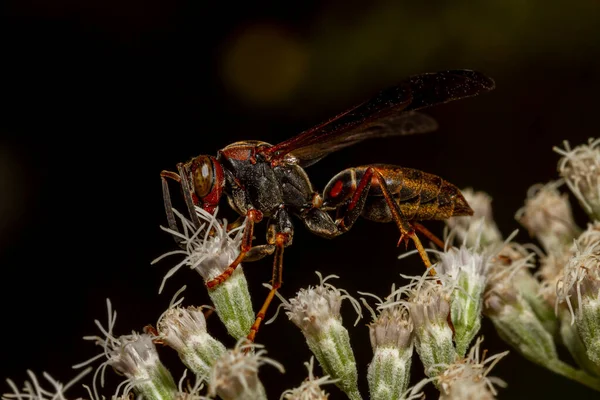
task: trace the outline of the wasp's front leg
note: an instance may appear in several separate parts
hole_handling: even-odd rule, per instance
[[[246,224],[244,231],[240,248],[240,252],[234,261],[219,275],[205,284],[209,289],[213,288],[228,279],[233,273],[237,267],[244,259],[246,255],[252,248],[252,244],[254,229],[254,224],[261,221],[264,215],[259,211],[255,209],[249,209],[246,214]]]

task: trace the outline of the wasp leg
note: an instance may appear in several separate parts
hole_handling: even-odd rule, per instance
[[[246,254],[244,261],[247,262],[251,262],[259,260],[269,255],[272,255],[275,249],[275,245],[271,244],[263,245],[253,246]]]
[[[373,175],[377,180],[390,210],[392,218],[400,230],[401,234],[398,244],[403,241],[406,243],[410,238],[414,243],[422,260],[432,276],[436,275],[435,270],[430,266],[432,265],[426,252],[415,232],[414,226],[409,222],[405,220],[398,204],[393,197],[388,188],[382,175],[375,168],[370,168],[366,171],[373,170]]]
[[[237,267],[245,257],[252,247],[253,234],[254,228],[254,223],[262,221],[262,212],[252,209],[246,213],[247,221],[243,235],[239,254],[233,262],[219,275],[210,281],[206,282],[206,286],[210,289],[215,287],[229,278]]]
[[[436,245],[442,249],[445,249],[445,243],[431,232],[424,226],[421,224],[417,222],[412,222],[413,227],[418,231],[422,233]]]
[[[195,205],[196,203],[192,197],[193,192],[190,187],[187,177],[188,176],[187,172],[184,168],[183,163],[178,163],[177,167],[180,177],[184,177],[180,181],[183,191],[183,195],[192,223],[197,230],[200,226],[200,221],[195,209]]]
[[[350,230],[363,211],[369,192],[371,185],[371,179],[373,175],[373,169],[369,168],[365,173],[352,197],[348,203],[337,208],[336,218],[335,222],[328,213],[319,208],[310,208],[306,213],[299,215],[308,230],[317,235],[327,238],[334,238]]]
[[[289,215],[285,208],[280,208],[269,222],[269,226],[267,232],[267,243],[275,248],[275,253],[273,263],[272,278],[271,283],[272,287],[264,302],[248,335],[248,340],[253,341],[259,329],[261,323],[265,318],[266,312],[276,293],[282,284],[283,258],[284,248],[292,244],[293,236],[293,226]]]
[[[165,210],[167,217],[168,225],[171,230],[179,233],[179,228],[178,228],[173,210],[170,193],[168,186],[167,178],[171,179],[181,184],[181,179],[178,174],[170,171],[162,171],[160,175],[161,175],[163,198]],[[175,241],[180,247],[184,247],[183,243],[183,239],[177,235],[172,235]]]
[[[255,321],[251,328],[247,338],[252,342],[253,342],[258,331],[261,323],[265,318],[266,312],[278,289],[282,286],[283,258],[284,247],[289,243],[289,236],[284,233],[277,233],[275,236],[275,252],[271,284],[272,286],[261,308],[258,313]]]
[[[328,238],[334,238],[350,230],[362,213],[371,187],[372,178],[374,174],[374,168],[368,168],[359,183],[353,195],[347,203],[338,207],[335,223],[329,214],[318,208],[312,208],[306,214],[301,217],[307,228],[312,232],[320,236]]]
[[[228,232],[242,225],[245,219],[243,216],[240,216],[234,221],[228,224],[227,225],[226,229]]]

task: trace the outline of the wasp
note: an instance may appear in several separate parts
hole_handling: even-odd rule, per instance
[[[314,188],[304,169],[331,153],[366,139],[430,132],[438,127],[435,120],[417,110],[490,91],[495,85],[492,79],[481,73],[469,70],[451,70],[413,76],[396,86],[383,90],[372,98],[320,124],[276,145],[250,140],[233,143],[218,151],[216,156],[200,155],[177,165],[177,172],[161,171],[164,201],[169,226],[174,232],[178,230],[172,208],[167,179],[172,179],[180,183],[187,208],[196,227],[201,226],[193,206],[198,206],[213,214],[222,198],[226,197],[230,206],[246,221],[239,255],[223,273],[207,283],[208,288],[212,288],[226,280],[242,261],[254,261],[273,254],[272,287],[260,310],[248,336],[252,341],[276,292],[282,286],[283,249],[292,244],[294,232],[293,216],[299,219],[309,231],[326,238],[334,238],[350,230],[359,217],[378,222],[395,222],[400,232],[400,243],[412,240],[426,266],[432,265],[415,231],[419,231],[443,247],[442,243],[418,222],[428,220],[444,220],[453,216],[473,215],[473,211],[457,187],[437,176],[417,170],[390,165],[375,164],[346,169],[332,178],[321,194]],[[266,244],[253,245],[254,226],[266,218],[268,222]]]

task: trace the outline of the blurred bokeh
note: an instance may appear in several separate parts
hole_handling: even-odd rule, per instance
[[[441,176],[462,187],[470,186],[492,194],[497,221],[506,236],[517,227],[514,216],[531,184],[555,179],[558,156],[551,149],[566,139],[575,145],[597,135],[600,82],[600,5],[596,0],[554,1],[531,0],[443,1],[321,1],[253,3],[117,0],[7,1],[0,6],[0,104],[0,267],[2,271],[0,376],[23,380],[26,368],[53,373],[57,379],[66,381],[73,375],[70,366],[100,352],[80,337],[97,332],[92,320],[105,320],[105,297],[110,297],[119,314],[115,332],[124,334],[155,322],[175,291],[187,283],[186,303],[200,305],[209,300],[197,274],[183,270],[168,282],[164,295],[157,295],[160,280],[175,260],[166,260],[151,268],[150,261],[176,245],[158,226],[165,224],[158,172],[198,154],[212,154],[231,142],[250,138],[276,143],[326,119],[382,89],[416,73],[458,68],[480,69],[497,80],[495,92],[428,110],[441,126],[437,132],[419,136],[370,141],[329,156],[306,171],[319,189],[338,171],[351,166],[381,162],[422,169]],[[339,285],[353,293],[366,290],[383,296],[401,273],[418,274],[422,267],[416,257],[397,261],[397,228],[361,220],[351,232],[331,242],[311,235],[298,223],[293,246],[286,250],[283,295],[290,298],[299,288],[318,282],[314,270],[340,275]],[[513,352],[492,372],[509,383],[499,398],[590,398],[593,392],[531,364]],[[287,366],[284,377],[267,367],[261,373],[274,399],[285,389],[298,385],[305,375],[303,364],[310,356],[299,331],[282,317],[259,333],[258,341],[266,344],[270,354]],[[270,279],[270,259],[246,266],[257,306],[267,291],[260,285]],[[365,319],[351,332],[363,378],[371,355]],[[507,348],[486,322],[484,347],[495,353]],[[223,337],[224,332],[217,320],[209,321],[209,328]],[[426,226],[441,235],[443,224],[431,223]],[[413,382],[423,374],[415,362]],[[575,207],[580,225],[586,224],[582,213]],[[173,362],[172,352],[160,350]],[[331,388],[333,400],[342,396]],[[349,311],[345,321],[354,321]]]

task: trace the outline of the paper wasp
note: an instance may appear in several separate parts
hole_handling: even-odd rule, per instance
[[[346,169],[331,179],[322,194],[314,189],[304,169],[331,153],[366,139],[428,132],[438,128],[434,120],[416,110],[486,92],[494,88],[493,80],[481,73],[468,70],[452,70],[413,76],[400,84],[379,92],[375,97],[344,112],[321,124],[276,145],[258,141],[245,141],[233,143],[218,151],[217,156],[201,155],[177,166],[178,173],[167,171],[161,173],[165,206],[170,229],[177,230],[166,178],[174,179],[181,184],[185,201],[194,225],[200,226],[193,206],[199,206],[212,214],[225,194],[231,207],[247,221],[239,255],[221,275],[206,283],[210,289],[228,278],[241,261],[253,261],[274,253],[272,288],[258,314],[248,338],[253,340],[269,305],[282,283],[282,265],[284,248],[292,243],[294,228],[292,216],[298,218],[308,230],[320,236],[332,238],[347,232],[360,216],[378,222],[395,222],[400,231],[400,241],[412,239],[426,266],[432,265],[415,232],[420,231],[436,242],[441,242],[417,222],[427,220],[443,220],[453,216],[472,215],[472,210],[457,187],[437,176],[417,170],[390,165],[376,164]],[[267,243],[252,246],[254,225],[268,217]],[[334,219],[329,211],[337,212]]]

